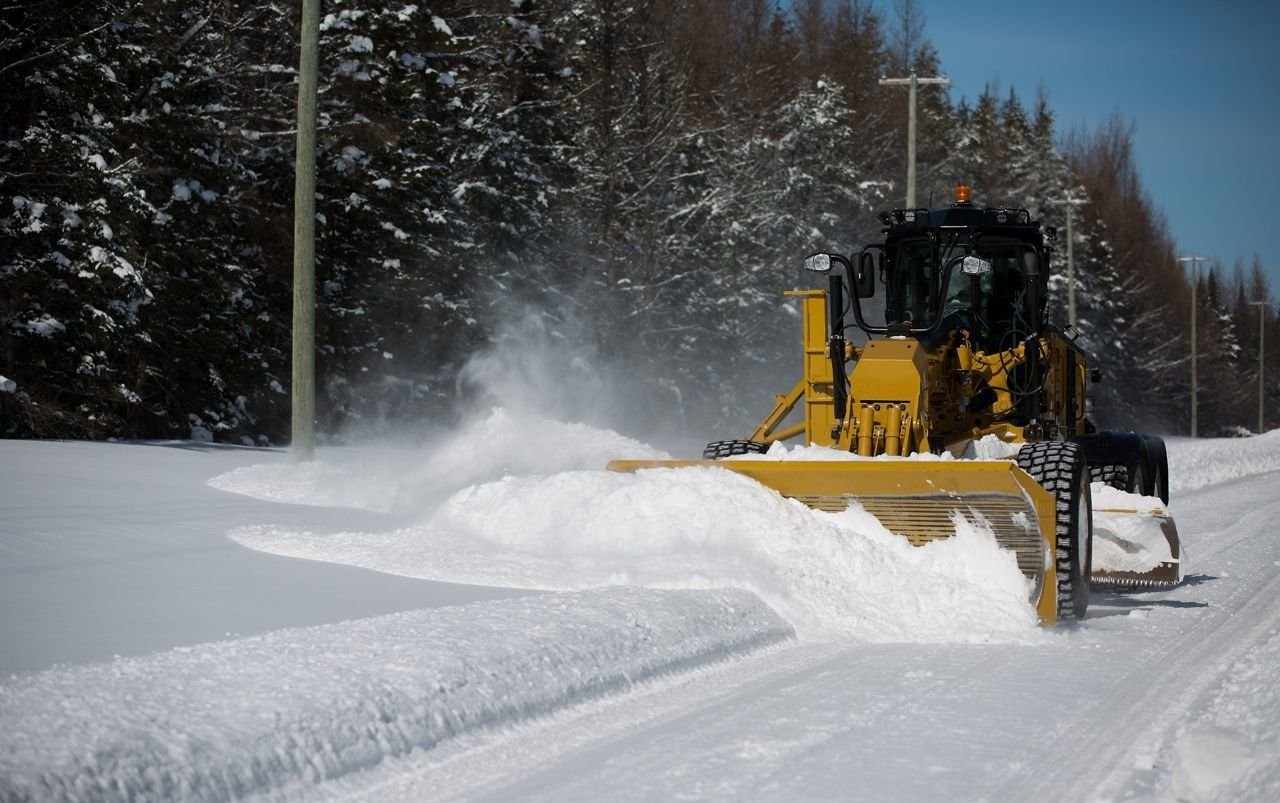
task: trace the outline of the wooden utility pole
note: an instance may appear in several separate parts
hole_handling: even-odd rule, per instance
[[[1265,425],[1264,406],[1265,401],[1264,368],[1265,363],[1264,358],[1265,320],[1268,309],[1267,301],[1255,301],[1248,304],[1258,306],[1259,322],[1259,354],[1258,377],[1258,421],[1257,434],[1263,434]]]
[[[1073,236],[1073,207],[1084,203],[1083,200],[1073,198],[1068,192],[1064,200],[1067,206],[1067,273],[1068,295],[1068,322],[1072,327],[1076,326],[1077,317],[1076,312],[1076,286],[1074,269]]]
[[[950,85],[950,80],[945,76],[920,78],[913,72],[906,78],[879,78],[879,85],[907,85],[909,90],[908,145],[908,159],[906,209],[916,209],[916,131],[917,125],[916,102],[918,85]]]
[[[1197,300],[1198,264],[1209,259],[1199,256],[1178,257],[1178,263],[1188,263],[1192,264],[1191,289],[1191,313],[1190,326],[1191,356],[1190,365],[1191,377],[1190,437],[1195,438],[1198,434],[1197,424],[1198,400],[1197,354],[1198,350],[1197,333],[1197,318],[1198,304]]]
[[[303,0],[298,78],[296,163],[295,167],[294,276],[292,351],[292,452],[297,461],[311,461],[314,456],[315,386],[315,205],[316,163],[315,157],[318,60],[319,0]]]

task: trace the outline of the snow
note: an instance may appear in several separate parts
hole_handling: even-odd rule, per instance
[[[1280,428],[1252,438],[1244,439],[1231,438],[1195,440],[1178,438],[1169,440],[1169,473],[1171,494],[1175,495],[1259,473],[1280,470]]]
[[[944,461],[956,459],[950,452],[934,453],[913,453],[908,456],[881,455],[866,457],[829,447],[810,444],[797,444],[789,446],[781,441],[773,442],[766,453],[741,455],[725,458],[731,460],[763,460],[783,462],[794,461]],[[968,442],[960,459],[973,460],[1001,460],[1015,457],[1023,444],[1008,442],[993,434]]]
[[[1273,630],[1265,642],[1251,649],[1223,673],[1225,680],[1216,692],[1204,718],[1179,738],[1175,747],[1170,790],[1177,799],[1197,803],[1203,801],[1280,800],[1280,720],[1274,714],[1280,710],[1280,688],[1275,684],[1276,667],[1280,665],[1280,632]]]
[[[955,538],[918,549],[904,545],[859,508],[828,515],[786,500],[734,473],[712,468],[603,472],[608,458],[667,456],[617,433],[495,409],[448,438],[378,447],[322,448],[316,462],[297,465],[281,452],[190,443],[114,444],[0,441],[0,671],[0,799],[577,800],[780,800],[895,799],[1272,801],[1280,791],[1280,543],[1271,537],[1280,510],[1280,432],[1232,441],[1169,441],[1174,516],[1196,559],[1193,574],[1175,590],[1143,594],[1095,593],[1085,622],[1049,630],[1037,626],[1021,576],[980,525],[957,518]],[[1164,505],[1094,486],[1096,501],[1152,516]]]
[[[1095,511],[1100,511],[1112,509],[1135,511],[1145,513],[1163,511],[1166,507],[1165,503],[1160,498],[1125,492],[1104,483],[1091,483],[1091,503]]]
[[[782,462],[799,461],[893,461],[910,460],[937,461],[955,459],[948,453],[939,454],[927,453],[914,453],[908,457],[885,455],[867,457],[825,446],[798,444],[789,446],[781,442],[773,442],[766,453],[741,455],[725,458],[731,460],[762,460]]]
[[[47,313],[43,313],[39,318],[31,319],[25,322],[24,326],[31,333],[46,337],[50,337],[67,329],[62,322],[54,318]]]
[[[1174,562],[1171,550],[1162,529],[1166,506],[1161,499],[1121,491],[1103,483],[1091,483],[1091,495],[1094,535],[1091,565],[1094,571],[1144,572],[1154,569],[1164,562]],[[1179,556],[1180,570],[1185,576],[1187,561],[1187,552],[1184,548]]]
[[[615,589],[414,611],[320,627],[276,631],[260,636],[169,651],[154,656],[57,669],[17,679],[0,689],[0,717],[6,724],[0,761],[6,799],[160,800],[171,799],[229,800],[264,787],[335,777],[491,724],[524,718],[630,686],[655,675],[718,660],[789,637],[790,629],[754,596],[732,592],[698,593]]]
[[[956,538],[917,549],[884,530],[875,519],[859,510],[830,515],[785,499],[745,477],[715,468],[645,470],[634,475],[592,471],[562,472],[543,477],[511,477],[462,489],[417,524],[388,532],[317,532],[270,525],[243,526],[228,535],[240,544],[276,554],[337,562],[424,579],[530,589],[583,589],[615,584],[689,589],[735,587],[753,591],[807,637],[851,636],[873,641],[1033,641],[1040,638],[1025,582],[1010,554],[1000,551],[989,531],[962,520]],[[913,581],[921,586],[913,593],[901,593]]]
[[[973,441],[967,447],[963,456],[967,459],[988,460],[1001,459],[1015,457],[1020,452],[1022,444],[1004,440],[995,434],[990,434]]]
[[[667,456],[608,430],[524,418],[498,408],[437,448],[417,470],[400,465],[313,466],[250,466],[212,479],[212,486],[272,501],[415,513],[412,524],[389,531],[309,531],[283,525],[257,524],[233,529],[228,535],[239,544],[275,554],[341,563],[411,577],[509,588],[577,590],[613,585],[693,589],[733,587],[754,591],[807,637],[851,636],[873,641],[1031,641],[1040,637],[1024,578],[984,524],[959,520],[957,537],[918,549],[886,531],[875,518],[856,508],[836,515],[810,509],[737,474],[714,468],[653,469],[630,474],[600,470],[614,456],[662,458]],[[900,593],[910,577],[921,587],[913,594]],[[787,452],[813,460],[814,448]],[[781,459],[784,449],[777,445],[770,454]]]
[[[1172,775],[1171,791],[1178,801],[1205,801],[1215,799],[1215,793],[1218,788],[1246,772],[1254,761],[1251,748],[1241,735],[1207,724],[1181,738],[1175,750],[1175,763]]]

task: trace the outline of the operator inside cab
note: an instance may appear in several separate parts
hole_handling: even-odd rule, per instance
[[[1013,347],[1017,343],[1016,332],[1027,329],[1025,325],[1019,325],[1024,282],[1018,260],[1012,251],[990,251],[980,256],[991,268],[977,276],[958,269],[952,271],[945,298],[938,334],[944,338],[953,330],[962,329],[970,332],[975,347],[988,353]]]

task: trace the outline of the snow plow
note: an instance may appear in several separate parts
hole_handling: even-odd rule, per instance
[[[609,463],[611,471],[712,464],[748,476],[783,495],[822,510],[839,511],[858,504],[915,546],[955,535],[957,516],[989,527],[1000,545],[1014,553],[1042,622],[1084,617],[1092,583],[1135,588],[1170,587],[1182,580],[1181,548],[1176,528],[1167,513],[1168,470],[1163,443],[1158,437],[1097,430],[1090,419],[1089,383],[1102,380],[1077,342],[1077,331],[1052,325],[1047,314],[1049,262],[1057,232],[1032,219],[1027,209],[976,208],[962,184],[951,207],[881,212],[884,240],[865,247],[853,258],[818,252],[804,260],[806,270],[827,276],[827,289],[790,291],[802,304],[803,375],[746,438],[708,443],[701,460],[620,460]],[[818,449],[785,450],[772,445],[794,437]],[[1101,504],[1095,510],[1090,484],[1097,484]]]

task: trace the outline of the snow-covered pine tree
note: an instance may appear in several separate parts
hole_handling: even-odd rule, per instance
[[[149,225],[157,212],[138,185],[138,164],[118,135],[119,118],[130,108],[130,89],[115,70],[132,56],[131,27],[121,22],[122,10],[112,0],[93,0],[50,10],[41,4],[9,8],[0,49],[0,188],[6,203],[0,222],[0,339],[0,373],[17,383],[16,434],[51,437],[102,437],[125,434],[132,407],[138,402],[136,363],[131,357],[151,339],[140,323],[140,312],[153,302],[147,257],[132,246],[137,231]]]
[[[256,4],[149,0],[131,7],[129,20],[137,48],[122,66],[130,76],[131,105],[117,126],[138,167],[138,181],[155,209],[149,225],[134,232],[133,245],[148,262],[155,301],[142,311],[149,342],[135,354],[139,406],[151,421],[133,428],[136,435],[194,436],[248,443],[271,442],[283,436],[287,406],[290,218],[291,120],[288,104],[293,78],[287,33],[293,23],[279,7]]]

